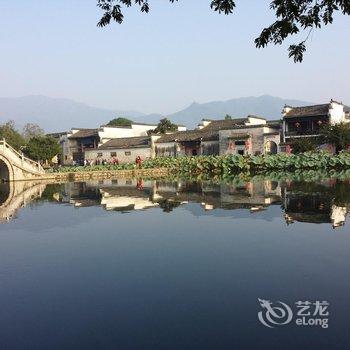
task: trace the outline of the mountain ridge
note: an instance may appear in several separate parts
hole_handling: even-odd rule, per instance
[[[56,98],[43,95],[29,95],[20,97],[0,97],[0,124],[10,120],[14,120],[18,128],[22,128],[26,123],[35,123],[39,125],[47,132],[51,132],[66,131],[73,127],[90,128],[94,128],[107,123],[110,120],[117,117],[128,117],[136,122],[153,123],[157,123],[163,115],[158,113],[148,114],[133,110],[129,111],[96,107],[67,98]],[[214,119],[222,119],[227,113],[233,117],[244,117],[250,114],[259,115],[271,120],[280,119],[282,109],[285,104],[300,106],[311,104],[311,102],[283,98],[267,95],[262,95],[257,97],[253,96],[234,98],[223,101],[212,101],[201,103],[193,102],[187,107],[174,113],[166,115],[173,123],[185,125],[190,128],[195,127],[203,118]]]

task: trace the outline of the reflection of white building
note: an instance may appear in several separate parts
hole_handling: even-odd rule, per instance
[[[261,210],[271,205],[281,203],[281,188],[279,183],[267,180],[263,181],[255,181],[244,183],[240,185],[226,184],[207,184],[195,182],[191,183],[182,182],[177,182],[175,186],[166,182],[157,181],[154,189],[153,198],[159,201],[162,199],[180,203],[186,203],[191,202],[200,203],[204,210],[209,211],[217,208],[230,209],[248,209],[254,212]]]
[[[344,226],[346,220],[347,214],[347,208],[345,207],[341,207],[334,205],[333,205],[331,209],[331,220],[333,228],[338,228],[336,227]]]
[[[149,198],[143,197],[139,197],[132,195],[127,196],[125,195],[121,195],[119,189],[106,189],[108,190],[101,189],[101,193],[102,197],[101,200],[101,205],[107,210],[142,210],[157,207],[159,203],[153,203]]]
[[[295,189],[285,190],[284,193],[284,204],[285,214],[284,216],[287,224],[291,224],[295,222],[300,222],[318,224],[322,224],[326,223],[331,224],[333,228],[337,228],[343,226],[345,223],[348,212],[348,207],[342,207],[332,204],[334,201],[334,195],[331,191],[332,187],[324,186],[324,191],[320,190],[308,193],[304,193],[300,190]]]

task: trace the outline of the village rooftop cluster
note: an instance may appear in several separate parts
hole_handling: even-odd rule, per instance
[[[178,126],[176,131],[158,135],[149,135],[149,131],[153,130],[158,126],[154,124],[133,123],[129,126],[111,126],[105,125],[95,129],[72,128],[69,132],[50,134],[59,140],[62,149],[60,163],[64,165],[73,165],[115,163],[128,163],[133,162],[139,157],[143,160],[159,157],[168,157],[235,154],[246,155],[276,154],[282,152],[290,153],[292,144],[295,139],[306,137],[319,137],[322,126],[326,124],[346,123],[350,121],[350,108],[342,103],[332,100],[328,103],[302,107],[284,106],[282,113],[282,120],[269,120],[259,116],[249,115],[245,118],[217,120],[203,119],[196,129],[189,130],[184,126]],[[329,149],[331,145],[323,145]]]

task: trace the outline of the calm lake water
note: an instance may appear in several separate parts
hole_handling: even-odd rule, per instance
[[[31,184],[0,185],[0,349],[7,349],[295,349],[350,349],[349,323],[350,319],[350,235],[347,215],[350,204],[350,181],[328,180],[310,183],[266,180],[215,184],[207,182],[122,180],[114,180],[55,185]],[[297,325],[303,314],[306,325]],[[322,321],[329,326],[310,325]]]

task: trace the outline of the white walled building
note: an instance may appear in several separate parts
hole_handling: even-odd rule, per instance
[[[339,102],[332,100],[329,103],[317,105],[297,107],[285,106],[282,112],[283,118],[283,142],[287,144],[297,138],[308,137],[316,137],[320,135],[320,129],[327,124],[335,124],[343,122],[350,122],[350,108]]]
[[[60,141],[63,156],[62,163],[65,165],[70,165],[75,163],[82,164],[85,158],[85,152],[89,152],[95,150],[102,146],[110,140],[121,138],[146,137],[149,130],[155,129],[158,126],[154,124],[133,123],[129,126],[109,126],[105,125],[95,129],[88,129],[72,128],[71,131],[61,136]]]
[[[85,159],[90,161],[103,160],[112,163],[113,159],[118,160],[119,163],[130,163],[135,162],[136,157],[140,156],[142,160],[144,160],[152,158],[152,137],[148,136],[141,136],[137,137],[130,137],[111,139],[98,147],[94,149],[85,149]]]
[[[203,119],[196,130],[192,130],[162,135],[156,142],[156,152],[157,156],[186,156],[205,155],[244,154],[270,154],[279,152],[280,136],[280,121],[268,121],[261,117],[250,115],[245,118],[218,120],[213,120]]]

